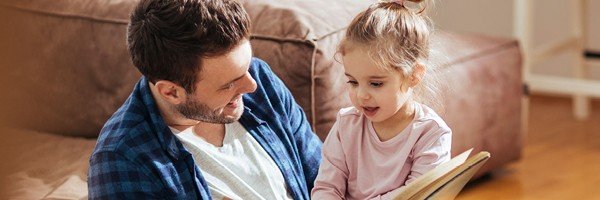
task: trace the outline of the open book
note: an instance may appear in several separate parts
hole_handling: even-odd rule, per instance
[[[472,149],[470,149],[456,156],[449,161],[438,166],[432,170],[424,174],[409,184],[401,188],[395,200],[412,200],[435,199],[454,199],[479,168],[490,158],[490,153],[483,151],[469,158],[468,157]]]

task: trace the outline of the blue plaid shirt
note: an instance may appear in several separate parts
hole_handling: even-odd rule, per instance
[[[211,199],[208,186],[200,170],[201,166],[196,165],[192,156],[172,133],[160,115],[150,91],[147,79],[142,77],[125,103],[108,121],[102,129],[90,161],[88,179],[89,199]],[[253,58],[249,72],[257,83],[257,90],[253,93],[243,95],[245,109],[239,121],[259,143],[275,162],[281,171],[291,194],[294,199],[308,199],[316,177],[321,158],[321,142],[312,131],[301,108],[297,105],[289,91],[280,79],[276,77],[267,64],[259,59]]]

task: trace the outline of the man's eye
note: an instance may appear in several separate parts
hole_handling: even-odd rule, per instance
[[[227,90],[233,88],[234,84],[233,82],[231,83],[230,83],[223,87],[222,90]]]
[[[379,87],[383,86],[383,83],[381,82],[372,82],[369,84],[373,87]]]

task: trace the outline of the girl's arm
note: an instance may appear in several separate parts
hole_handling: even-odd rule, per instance
[[[344,199],[345,197],[348,177],[348,170],[338,129],[338,121],[334,124],[323,145],[322,155],[322,159],[317,177],[312,192],[311,199]]]
[[[451,158],[451,145],[452,133],[449,127],[445,126],[441,126],[437,129],[429,132],[423,135],[415,145],[413,149],[413,164],[409,175],[405,183],[405,185],[410,183],[420,176],[429,171],[433,169],[439,165],[450,160]]]

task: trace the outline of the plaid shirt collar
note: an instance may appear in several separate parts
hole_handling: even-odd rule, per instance
[[[162,149],[166,151],[171,158],[177,160],[181,157],[180,153],[183,148],[182,144],[178,145],[177,138],[173,135],[171,131],[168,127],[160,113],[153,97],[151,91],[149,87],[149,82],[146,77],[143,77],[137,85],[137,89],[140,93],[142,102],[146,107],[150,118],[152,128],[154,129],[158,139]]]

